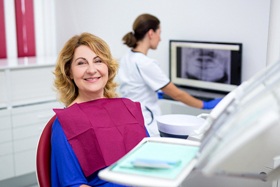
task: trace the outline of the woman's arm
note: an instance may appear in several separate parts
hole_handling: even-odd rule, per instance
[[[52,149],[51,164],[52,186],[79,186],[82,184],[87,184],[87,181],[84,175],[77,159],[70,145],[67,140],[62,128],[58,119],[56,119],[54,123],[52,128],[52,132],[51,145]]]
[[[199,108],[203,108],[203,101],[196,98],[192,96],[188,93],[182,90],[177,87],[171,82],[161,89],[165,94],[166,94],[175,100],[179,101],[183,103],[192,107]]]
[[[175,86],[172,82],[171,82],[166,85],[166,86],[162,88],[162,91],[171,97],[175,100],[180,101],[189,106],[201,109],[213,109],[222,99],[223,98],[218,98],[208,101],[203,101],[196,98],[192,96],[191,95]]]

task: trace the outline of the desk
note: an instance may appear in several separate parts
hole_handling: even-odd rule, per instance
[[[164,99],[160,99],[159,102],[160,107],[162,112],[162,115],[169,114],[183,114],[194,115],[196,116],[202,113],[209,113],[212,111],[210,110],[205,110],[199,109],[192,107],[186,105],[182,103],[177,101]]]

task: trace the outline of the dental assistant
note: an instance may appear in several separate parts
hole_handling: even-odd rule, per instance
[[[157,61],[147,56],[149,50],[156,50],[161,38],[161,31],[160,22],[158,18],[150,14],[142,14],[137,17],[133,24],[133,31],[126,34],[122,39],[124,44],[131,48],[120,60],[120,67],[118,73],[118,78],[120,86],[119,89],[122,97],[130,98],[131,100],[140,102],[145,121],[145,125],[151,137],[152,136],[159,136],[159,132],[157,126],[156,117],[161,115],[161,111],[158,102],[157,90],[161,90],[166,94],[175,100],[179,101],[189,106],[202,109],[212,109],[218,104],[221,99],[220,98],[209,101],[203,101],[196,98],[176,87],[165,74],[161,69]]]

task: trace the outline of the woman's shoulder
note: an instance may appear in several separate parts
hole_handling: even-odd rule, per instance
[[[135,57],[135,61],[140,68],[142,67],[146,67],[153,68],[153,66],[157,66],[158,64],[156,60],[147,56],[143,54],[137,54]]]

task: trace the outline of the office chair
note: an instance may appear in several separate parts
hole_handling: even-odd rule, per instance
[[[50,171],[51,161],[50,163],[51,157],[51,137],[52,125],[56,117],[55,114],[47,123],[42,132],[38,143],[36,157],[36,172],[37,176],[38,184],[40,187],[50,187],[51,185],[51,180]]]

